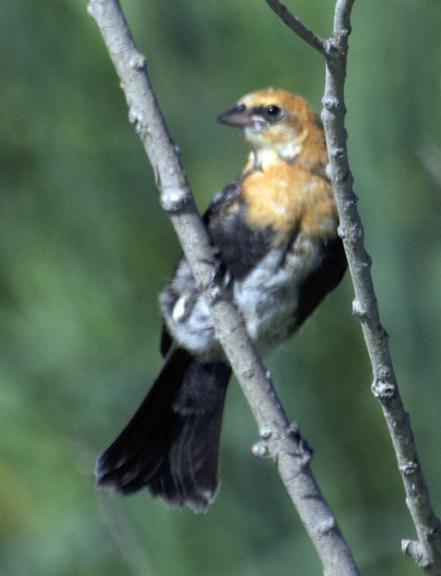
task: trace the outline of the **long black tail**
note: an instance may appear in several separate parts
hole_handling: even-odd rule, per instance
[[[203,510],[212,502],[216,494],[218,483],[218,455],[221,421],[226,390],[231,372],[229,366],[222,362],[200,363],[186,351],[174,348],[168,354],[163,368],[154,384],[134,415],[122,432],[98,459],[96,473],[98,485],[112,488],[124,494],[134,493],[146,486],[153,496],[158,496],[171,505],[186,505],[196,511]]]

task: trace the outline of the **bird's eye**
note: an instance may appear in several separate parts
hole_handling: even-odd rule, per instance
[[[278,105],[273,104],[268,106],[264,109],[265,116],[271,121],[275,121],[281,118],[282,110]]]

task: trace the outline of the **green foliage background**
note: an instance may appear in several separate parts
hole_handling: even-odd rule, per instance
[[[150,167],[127,116],[126,104],[95,25],[87,15],[85,0],[35,1],[15,0],[2,10],[0,224],[0,573],[10,576],[146,575],[150,576],[320,574],[319,562],[271,465],[253,460],[248,447],[258,436],[249,411],[235,384],[230,388],[222,444],[222,488],[214,506],[204,515],[169,510],[143,493],[128,499],[110,498],[94,489],[94,459],[134,410],[159,368],[157,294],[167,281],[179,250],[172,229],[160,209]],[[437,511],[441,512],[441,392],[440,388],[441,294],[441,34],[441,6],[438,0],[358,0],[354,10],[347,89],[349,148],[382,315],[389,334],[404,399],[412,417],[422,460]],[[213,0],[153,2],[123,1],[137,42],[148,57],[150,72],[170,128],[178,143],[201,210],[217,190],[236,177],[244,162],[245,148],[238,133],[215,124],[213,118],[246,92],[273,84],[303,94],[319,109],[323,88],[323,64],[318,55],[293,36],[261,1]],[[284,402],[316,450],[313,468],[365,575],[415,575],[420,572],[399,553],[400,539],[414,536],[382,414],[370,392],[370,372],[359,328],[351,313],[352,288],[348,277],[293,342],[267,360]],[[330,0],[291,1],[287,3],[322,35],[329,33],[333,6]]]

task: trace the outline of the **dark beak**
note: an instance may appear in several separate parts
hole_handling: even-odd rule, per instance
[[[243,103],[217,116],[216,121],[222,124],[234,127],[244,128],[253,126],[253,121],[251,112],[250,112]]]

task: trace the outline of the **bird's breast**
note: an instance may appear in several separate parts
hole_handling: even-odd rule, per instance
[[[325,179],[296,164],[291,164],[284,162],[277,162],[263,171],[253,171],[245,176],[242,185],[242,196],[243,202],[246,207],[248,225],[254,229],[260,229],[271,228],[281,236],[290,234],[294,226],[312,236],[316,236],[322,239],[334,235],[337,225],[337,214],[333,197],[329,182]]]

